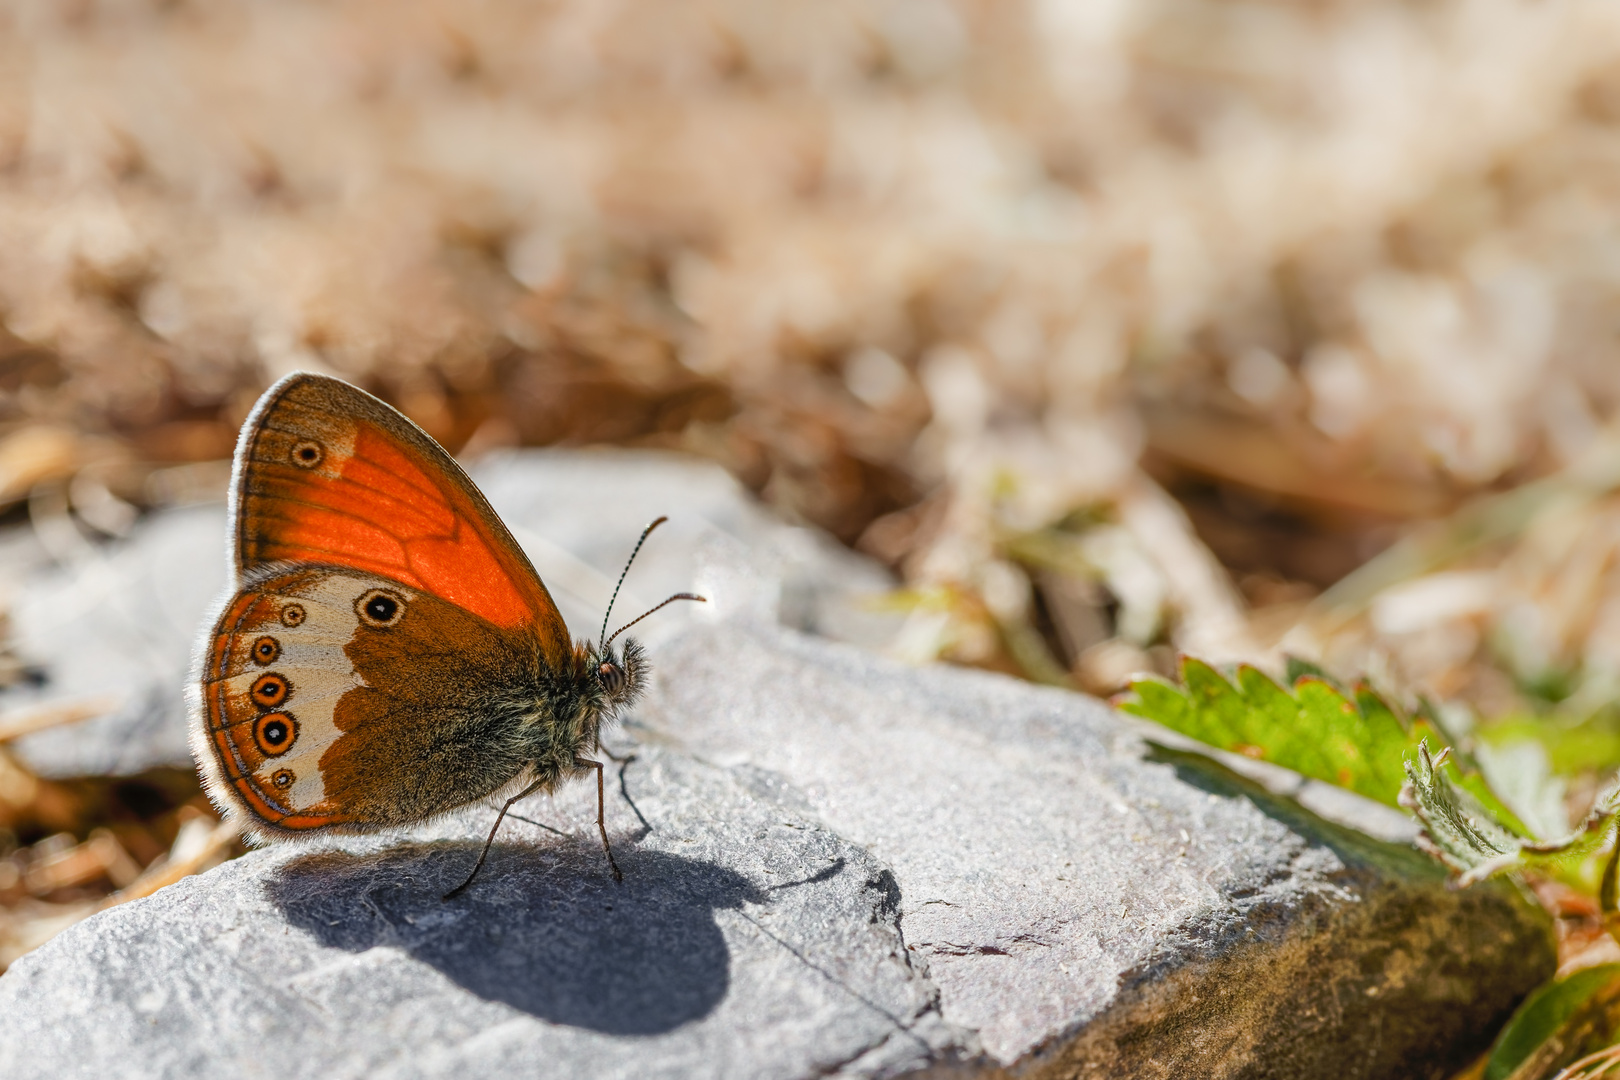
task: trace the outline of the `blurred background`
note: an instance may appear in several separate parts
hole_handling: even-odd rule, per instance
[[[665,448],[717,461],[788,519],[818,526],[894,570],[899,656],[974,664],[1107,696],[1141,670],[1172,671],[1177,652],[1280,669],[1285,653],[1442,708],[1450,721],[1568,778],[1572,810],[1620,750],[1620,8],[1607,0],[655,0],[415,0],[196,4],[178,0],[16,0],[0,12],[0,511],[57,550],[123,536],[144,512],[220,497],[237,428],[266,384],[294,368],[331,372],[379,393],[468,460],[502,446],[610,444]],[[27,663],[12,655],[0,679],[26,679]]]

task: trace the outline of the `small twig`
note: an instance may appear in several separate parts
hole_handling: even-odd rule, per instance
[[[128,901],[151,895],[160,889],[204,869],[237,839],[238,829],[234,822],[224,821],[215,826],[200,847],[187,857],[176,861],[162,860],[150,868],[126,888],[112,894],[102,902],[101,909],[111,908]]]
[[[1620,1046],[1612,1046],[1585,1057],[1573,1063],[1557,1074],[1554,1080],[1599,1080],[1603,1077],[1612,1075],[1612,1071],[1620,1065]]]
[[[85,884],[106,875],[116,885],[128,886],[141,875],[141,868],[109,829],[101,828],[92,831],[90,838],[84,842],[31,862],[23,876],[23,882],[30,892],[43,896],[61,888]]]
[[[0,718],[0,744],[35,732],[108,714],[118,707],[120,700],[116,695],[107,694],[45,703],[18,710]]]

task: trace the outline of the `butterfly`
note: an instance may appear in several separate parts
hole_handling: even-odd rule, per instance
[[[336,378],[296,372],[267,389],[243,425],[235,455],[231,492],[230,588],[198,643],[192,687],[191,745],[209,796],[256,843],[323,833],[365,832],[414,824],[512,789],[469,876],[446,900],[470,886],[508,811],[521,798],[595,771],[598,797],[597,825],[613,875],[623,880],[605,830],[599,731],[642,693],[649,670],[642,648],[628,637],[616,653],[612,642],[638,620],[597,641],[573,641],[551,596],[521,548],[465,472],[430,436],[388,404]],[[662,517],[642,532],[634,557]],[[680,592],[652,610],[680,599],[704,599]]]

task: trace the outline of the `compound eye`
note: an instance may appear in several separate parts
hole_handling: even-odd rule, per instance
[[[402,597],[391,591],[380,589],[373,589],[362,595],[355,603],[356,612],[363,623],[374,628],[388,628],[397,624],[403,616],[405,609],[405,603]]]
[[[605,689],[611,693],[616,692],[623,687],[625,680],[624,672],[614,663],[605,661],[601,663],[598,670],[599,680]]]

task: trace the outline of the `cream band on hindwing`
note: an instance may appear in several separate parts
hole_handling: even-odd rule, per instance
[[[321,759],[341,735],[334,717],[341,696],[364,683],[345,652],[361,622],[374,627],[396,623],[414,595],[396,584],[367,575],[313,568],[267,579],[261,589],[248,589],[236,604],[231,625],[221,625],[204,691],[210,730],[225,751],[226,781],[263,816],[294,818],[328,812]]]

